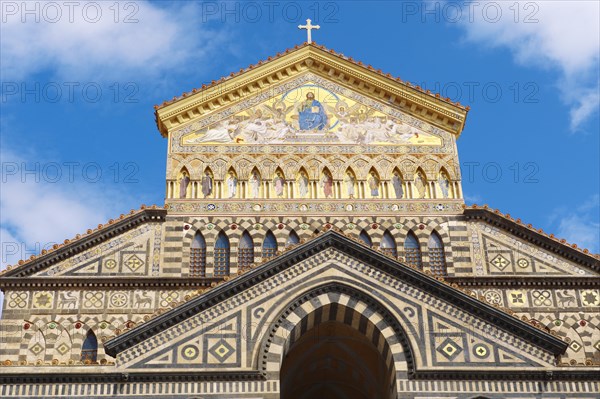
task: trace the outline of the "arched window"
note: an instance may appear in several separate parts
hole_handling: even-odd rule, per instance
[[[370,237],[367,232],[363,229],[359,235],[359,237],[367,246],[372,247],[372,241]]]
[[[206,243],[204,238],[200,232],[198,231],[195,235],[193,240],[191,244],[190,252],[189,275],[196,277],[206,277]]]
[[[97,362],[97,355],[98,345],[96,336],[91,329],[89,330],[83,343],[81,353],[81,362]]]
[[[447,269],[445,257],[443,244],[441,238],[437,232],[433,231],[430,236],[428,242],[429,266],[432,273],[436,276],[447,276]]]
[[[267,259],[272,258],[276,256],[277,248],[277,242],[275,237],[273,233],[269,230],[266,235],[262,247],[262,258]]]
[[[406,263],[416,266],[420,269],[422,269],[422,256],[420,246],[418,239],[415,234],[410,230],[405,240],[404,245],[405,259]]]
[[[297,234],[294,230],[291,230],[288,237],[286,244],[286,246],[289,246],[299,244],[300,240],[298,235]]]
[[[380,248],[385,254],[393,256],[395,258],[397,258],[397,248],[396,241],[388,230],[386,230],[383,235],[382,240],[381,238]]]
[[[214,276],[224,276],[229,274],[230,260],[230,244],[226,234],[221,231],[217,237],[214,250]]]
[[[238,248],[238,267],[247,267],[253,263],[254,263],[254,243],[250,234],[245,230],[240,240]]]

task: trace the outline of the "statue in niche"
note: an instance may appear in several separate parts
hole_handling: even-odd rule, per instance
[[[201,184],[202,188],[202,192],[204,196],[204,198],[206,198],[212,194],[213,186],[213,181],[212,177],[208,171],[205,171],[205,175],[202,178]]]
[[[426,194],[426,182],[424,177],[421,171],[420,171],[416,173],[418,174],[415,178],[415,187],[419,196],[420,199],[425,198]]]
[[[299,114],[299,125],[301,130],[322,130],[326,127],[328,120],[323,105],[317,100],[316,100],[313,92],[308,92],[306,95],[306,100],[300,103],[298,110]]]
[[[374,171],[372,171],[368,180],[369,187],[371,191],[371,195],[374,199],[379,197],[379,180]]]
[[[261,179],[256,170],[254,170],[251,175],[249,181],[250,186],[252,193],[253,198],[258,198],[259,196],[260,187]]]
[[[347,194],[350,199],[354,199],[355,191],[355,187],[354,189],[355,183],[355,179],[351,172],[347,170],[347,174],[344,180],[346,187]]]
[[[325,197],[326,198],[332,197],[333,195],[333,180],[331,174],[327,172],[324,172],[323,175],[321,182],[321,186],[322,186]]]
[[[186,198],[187,194],[187,189],[190,182],[190,179],[187,173],[188,172],[183,172],[181,177],[179,181],[180,187],[180,193],[179,197],[182,198]]]
[[[229,171],[229,176],[227,180],[227,184],[229,193],[229,198],[231,198],[235,197],[237,190],[237,188],[238,180],[233,171]]]
[[[305,171],[301,171],[299,176],[297,180],[298,186],[299,194],[301,198],[305,198],[308,194],[309,188],[309,180],[307,175]]]
[[[403,194],[402,181],[398,172],[394,171],[392,178],[392,185],[394,189],[396,198],[400,200],[403,196]]]
[[[284,190],[285,182],[284,178],[281,176],[281,172],[277,172],[275,177],[273,181],[275,192],[278,197],[282,198],[284,194]]]
[[[450,183],[448,178],[445,172],[441,172],[438,179],[438,183],[442,192],[443,197],[445,198],[449,198],[449,189]]]

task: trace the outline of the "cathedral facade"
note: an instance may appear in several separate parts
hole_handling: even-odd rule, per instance
[[[0,287],[5,295],[0,338],[0,397],[33,398],[293,398],[598,398],[600,390],[600,257],[488,206],[464,206],[457,145],[469,109],[316,44],[306,43],[155,107],[158,129],[167,142],[165,206],[142,206],[1,272]]]

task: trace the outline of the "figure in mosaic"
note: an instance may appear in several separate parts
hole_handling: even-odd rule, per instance
[[[229,198],[232,198],[236,196],[238,181],[238,180],[233,171],[229,171],[229,176],[227,180],[228,189],[229,193]]]
[[[212,177],[208,171],[206,171],[204,176],[203,176],[201,184],[202,188],[202,192],[204,196],[204,198],[206,198],[212,194],[213,186],[213,181]]]
[[[187,194],[187,189],[190,182],[190,178],[186,172],[183,172],[182,176],[180,180],[180,198],[186,198]]]
[[[261,179],[256,170],[254,170],[251,175],[249,182],[253,198],[258,198],[259,196],[260,187]]]
[[[316,100],[313,92],[308,92],[306,95],[306,100],[301,103],[299,107],[299,125],[301,130],[323,130],[327,124],[328,119],[323,106],[318,100]]]
[[[394,189],[395,195],[397,199],[401,199],[403,196],[403,194],[402,181],[399,174],[396,170],[393,174],[392,179],[392,185]]]
[[[281,174],[281,172],[277,172],[276,176],[273,181],[274,187],[275,192],[278,197],[283,197],[284,193],[285,180],[284,179]]]
[[[438,179],[438,183],[440,187],[443,197],[444,198],[448,198],[449,196],[449,187],[450,185],[449,180],[447,176],[444,172],[441,172]]]
[[[321,182],[321,186],[322,186],[325,197],[326,198],[332,197],[333,193],[333,181],[332,177],[328,172],[324,172]]]
[[[371,191],[371,195],[374,199],[375,198],[379,197],[379,180],[375,173],[376,172],[371,172],[370,176],[368,180],[369,187]]]
[[[299,194],[301,198],[305,198],[308,194],[309,188],[309,180],[307,174],[306,176],[306,172],[302,171],[299,176],[297,180],[298,186]]]
[[[415,187],[417,191],[418,195],[418,198],[425,198],[426,194],[426,181],[421,171],[417,172],[417,176],[415,178]]]
[[[351,172],[349,171],[348,170],[346,177],[344,178],[344,182],[346,186],[346,188],[347,194],[350,199],[354,199],[355,189],[354,187],[355,183],[355,179]]]

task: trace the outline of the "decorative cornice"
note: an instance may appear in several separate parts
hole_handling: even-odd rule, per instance
[[[136,382],[186,382],[209,381],[260,381],[265,379],[259,371],[241,371],[187,372],[171,372],[162,370],[159,372],[130,372],[126,371],[116,372],[108,372],[104,371],[99,374],[98,369],[90,368],[89,372],[73,372],[72,368],[64,366],[53,372],[45,372],[41,373],[39,369],[35,369],[35,374],[25,371],[20,373],[17,367],[12,368],[15,372],[8,373],[9,369],[5,367],[0,375],[0,384],[13,384],[24,383],[31,384],[54,383],[102,383],[113,382],[117,383]]]
[[[52,372],[42,372],[37,368],[35,374],[25,371],[21,372],[16,368],[4,368],[0,378],[0,384],[84,383],[127,383],[182,382],[263,381],[267,379],[260,371],[222,371],[200,372],[173,372],[162,370],[158,372],[134,372],[127,371],[99,373],[97,369],[90,368],[89,372],[74,372],[68,367],[62,367]],[[508,381],[599,381],[600,369],[595,367],[593,368],[572,368],[561,370],[527,371],[523,370],[509,371],[491,371],[487,370],[475,371],[424,371],[415,373],[409,376],[409,379],[420,380],[485,380]]]
[[[86,233],[77,235],[72,239],[66,239],[63,244],[55,244],[50,251],[42,250],[40,255],[33,255],[27,260],[19,260],[17,267],[9,266],[2,272],[0,272],[0,282],[6,277],[23,277],[28,276],[54,264],[86,250],[106,240],[114,237],[138,226],[144,223],[153,222],[164,222],[167,211],[154,205],[148,208],[144,205],[138,210],[133,210],[127,215],[121,214],[119,218],[115,220],[111,219],[105,224],[98,225],[97,229],[88,229]]]
[[[30,277],[24,279],[20,277],[4,277],[0,279],[0,289],[4,290],[7,289],[75,289],[92,288],[96,289],[151,288],[201,288],[210,287],[212,284],[223,280],[222,278],[194,277],[123,277],[119,276],[107,277],[81,277],[61,276],[59,277]]]
[[[328,248],[332,247],[410,284],[418,287],[462,309],[557,355],[563,353],[568,345],[558,338],[542,330],[541,324],[536,321],[528,322],[518,319],[516,315],[509,314],[477,298],[476,294],[468,290],[462,290],[455,284],[451,285],[440,278],[436,278],[399,262],[394,259],[357,242],[337,232],[331,230],[304,244],[300,245],[265,263],[218,285],[211,290],[201,293],[187,302],[180,303],[173,309],[165,312],[105,343],[106,354],[114,356],[126,349],[149,338],[170,327],[197,314],[277,273],[294,265]]]
[[[600,287],[600,279],[596,277],[545,276],[519,276],[512,275],[508,276],[459,276],[445,277],[446,282],[458,284],[461,287],[479,287],[510,288],[517,287],[521,288],[532,287],[557,288],[567,287],[588,288],[593,288]]]
[[[155,113],[158,129],[165,138],[172,129],[194,119],[211,114],[255,93],[267,91],[269,87],[286,81],[295,76],[308,70],[323,77],[339,82],[348,88],[362,92],[374,99],[383,100],[410,114],[451,132],[458,136],[464,127],[468,108],[432,93],[373,68],[318,45],[312,43],[290,49],[255,65],[231,74],[199,89],[195,89],[159,106],[155,106]]]
[[[581,249],[575,244],[569,244],[566,240],[557,238],[552,234],[547,234],[541,229],[536,229],[530,224],[525,225],[519,218],[515,220],[508,214],[504,214],[498,210],[491,210],[486,204],[482,207],[475,205],[465,206],[464,215],[467,220],[482,220],[497,227],[504,229],[512,234],[544,249],[549,250],[567,259],[592,269],[597,272],[600,272],[600,255],[591,253],[586,249]]]

